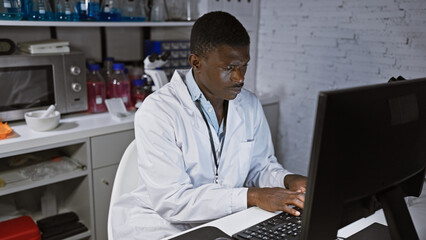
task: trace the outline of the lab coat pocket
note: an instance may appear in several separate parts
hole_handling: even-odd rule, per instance
[[[251,161],[254,143],[254,141],[252,140],[247,140],[249,141],[242,142],[240,143],[238,155],[239,155],[239,163],[240,167],[239,168],[240,172],[240,176],[247,176],[251,166]]]

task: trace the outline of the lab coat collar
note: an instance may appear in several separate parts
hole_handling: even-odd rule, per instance
[[[200,112],[199,111],[193,101],[187,87],[185,83],[185,76],[190,70],[176,70],[172,77],[170,82],[176,90],[176,94],[181,101],[181,103],[185,110],[196,119],[196,116],[200,116],[193,122],[194,127],[198,128],[198,130],[208,136],[208,133],[205,128],[205,124],[201,114],[196,114]],[[227,129],[224,149],[227,145],[226,141],[229,140],[231,135],[238,129],[243,126],[241,125],[244,114],[244,110],[241,105],[243,96],[245,89],[233,100],[229,101],[228,110],[228,116]],[[217,135],[214,141],[218,141]]]

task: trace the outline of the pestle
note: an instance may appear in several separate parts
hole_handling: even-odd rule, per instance
[[[45,118],[49,116],[55,109],[55,106],[54,105],[50,105],[48,109],[39,117],[41,118]]]

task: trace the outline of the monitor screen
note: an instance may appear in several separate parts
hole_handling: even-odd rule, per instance
[[[338,90],[319,92],[318,103],[310,164],[309,166],[307,192],[302,223],[302,239],[336,239],[338,229],[361,218],[369,216],[379,209],[383,208],[392,239],[418,239],[404,199],[405,196],[419,196],[424,182],[426,159],[426,78],[422,78]],[[401,233],[403,229],[409,233]]]

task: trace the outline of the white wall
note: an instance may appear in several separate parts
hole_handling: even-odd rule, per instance
[[[306,174],[308,168],[318,91],[377,83],[387,82],[389,78],[401,75],[406,78],[426,77],[426,1],[422,0],[329,0],[325,1],[309,0],[261,0],[259,29],[256,88],[257,92],[271,92],[280,96],[280,130],[277,153],[278,158],[283,162],[286,168],[298,173]]]

